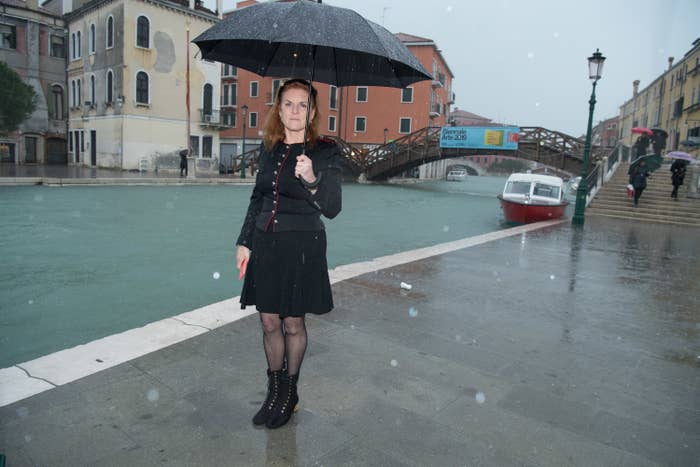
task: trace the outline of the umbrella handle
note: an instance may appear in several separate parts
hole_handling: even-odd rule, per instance
[[[306,155],[306,145],[308,129],[309,125],[309,121],[311,106],[311,97],[313,88],[312,85],[315,73],[315,58],[317,47],[316,45],[312,45],[312,68],[311,77],[309,81],[309,85],[307,103],[307,111],[305,127],[304,131],[303,146],[302,153]]]

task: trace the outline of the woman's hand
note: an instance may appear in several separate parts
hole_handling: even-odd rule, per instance
[[[303,154],[296,157],[297,161],[295,168],[295,177],[299,178],[299,177],[303,178],[307,182],[312,184],[317,180],[313,170],[313,164],[310,158]]]
[[[244,265],[248,262],[250,255],[250,249],[242,245],[237,246],[236,259],[237,269],[241,272]]]

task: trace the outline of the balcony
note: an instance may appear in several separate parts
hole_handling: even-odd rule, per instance
[[[455,103],[456,97],[456,96],[454,92],[450,92],[448,98],[448,100],[447,104],[450,105]]]
[[[435,104],[431,104],[430,109],[429,115],[431,119],[432,118],[439,117],[441,113],[440,112],[440,107],[441,107],[439,103]]]
[[[222,114],[219,109],[199,109],[200,115],[200,126],[204,128],[218,129],[222,129],[229,128],[229,125],[223,124]]]

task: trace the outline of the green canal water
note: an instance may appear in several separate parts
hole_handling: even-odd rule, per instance
[[[234,270],[235,242],[251,191],[251,186],[136,186],[40,187],[0,187],[0,258],[0,369],[12,365],[239,295],[241,285]],[[428,182],[406,185],[344,185],[343,211],[335,220],[327,221],[329,268],[505,228],[497,198],[505,179],[496,177],[470,177],[464,182]]]

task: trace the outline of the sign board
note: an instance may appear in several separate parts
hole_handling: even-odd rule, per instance
[[[507,126],[509,127],[487,127],[467,126],[465,127],[442,127],[440,135],[440,148],[449,148],[482,149],[499,150],[517,150],[519,137],[519,127]]]

